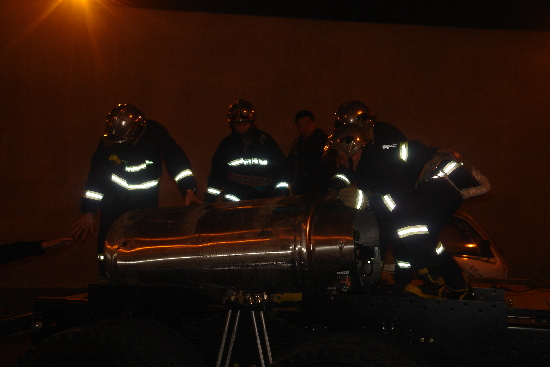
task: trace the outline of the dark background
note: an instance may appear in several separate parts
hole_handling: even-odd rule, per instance
[[[295,135],[293,115],[303,108],[313,110],[321,128],[330,133],[334,110],[349,98],[363,100],[380,119],[396,125],[411,138],[460,152],[467,166],[474,165],[490,178],[493,190],[486,196],[468,201],[463,208],[481,223],[504,252],[516,277],[550,277],[548,243],[548,126],[550,87],[550,12],[546,1],[453,2],[377,1],[329,1],[313,6],[307,1],[225,1],[3,0],[0,4],[0,111],[2,119],[0,133],[0,243],[70,236],[71,226],[79,217],[79,202],[92,154],[102,133],[104,117],[117,103],[134,102],[147,117],[163,123],[189,156],[203,193],[212,155],[220,140],[230,132],[224,117],[229,104],[241,97],[252,102],[258,113],[258,127],[272,134],[286,154]],[[90,240],[0,267],[0,287],[80,288],[96,280],[94,241]],[[183,205],[174,185],[166,179],[161,186],[161,205]]]

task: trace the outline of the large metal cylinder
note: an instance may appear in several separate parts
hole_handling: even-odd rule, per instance
[[[111,282],[135,285],[144,285],[201,287],[221,291],[233,287],[238,290],[257,292],[343,291],[372,282],[379,276],[380,267],[376,221],[370,212],[362,212],[359,217],[355,210],[346,207],[339,201],[317,200],[311,197],[280,198],[138,210],[127,213],[115,222],[109,232],[105,246],[107,274]],[[365,246],[369,251],[358,251]]]

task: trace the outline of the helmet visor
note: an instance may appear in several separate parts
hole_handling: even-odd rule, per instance
[[[141,112],[132,106],[123,105],[116,108],[107,116],[106,127],[104,135],[104,139],[112,143],[121,143],[133,139],[138,139],[143,133],[145,126],[145,121]]]
[[[325,147],[325,151],[332,149],[342,152],[347,158],[351,158],[356,153],[366,145],[372,142],[367,131],[364,127],[358,124],[345,124],[338,129],[329,137],[327,147]]]

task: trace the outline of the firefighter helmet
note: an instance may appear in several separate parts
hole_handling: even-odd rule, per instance
[[[256,119],[256,114],[253,107],[251,103],[242,99],[238,100],[229,106],[229,110],[227,115],[228,121],[232,126],[233,123],[250,121],[254,126]]]
[[[144,131],[146,126],[146,121],[143,116],[143,113],[132,104],[120,104],[107,115],[106,122],[106,126],[104,134],[104,140],[107,145],[118,143],[122,143],[130,141],[135,141],[140,138]]]
[[[369,108],[363,103],[359,101],[355,100],[349,100],[341,105],[336,111],[335,115],[334,130],[345,124],[359,124],[367,129],[373,126],[375,121],[376,117],[371,115]]]
[[[356,123],[352,123],[350,124],[345,124],[334,131],[334,133],[328,138],[328,142],[325,148],[325,154],[329,154],[330,150],[340,151],[348,158],[352,157],[361,149],[366,145],[371,143],[372,141],[364,127]]]

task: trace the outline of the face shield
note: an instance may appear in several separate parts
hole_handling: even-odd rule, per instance
[[[362,126],[358,124],[345,124],[339,128],[328,138],[328,142],[325,148],[325,155],[334,154],[334,152],[341,153],[347,158],[351,158],[366,145],[371,143],[372,141],[367,130]]]
[[[145,129],[146,121],[143,116],[142,112],[130,104],[121,104],[115,108],[107,115],[105,132],[104,133],[104,140],[107,145],[135,141],[141,137]]]
[[[256,114],[253,107],[251,103],[240,99],[238,101],[229,106],[229,110],[227,115],[228,121],[232,130],[238,133],[244,133],[248,132],[251,128],[255,126]]]

